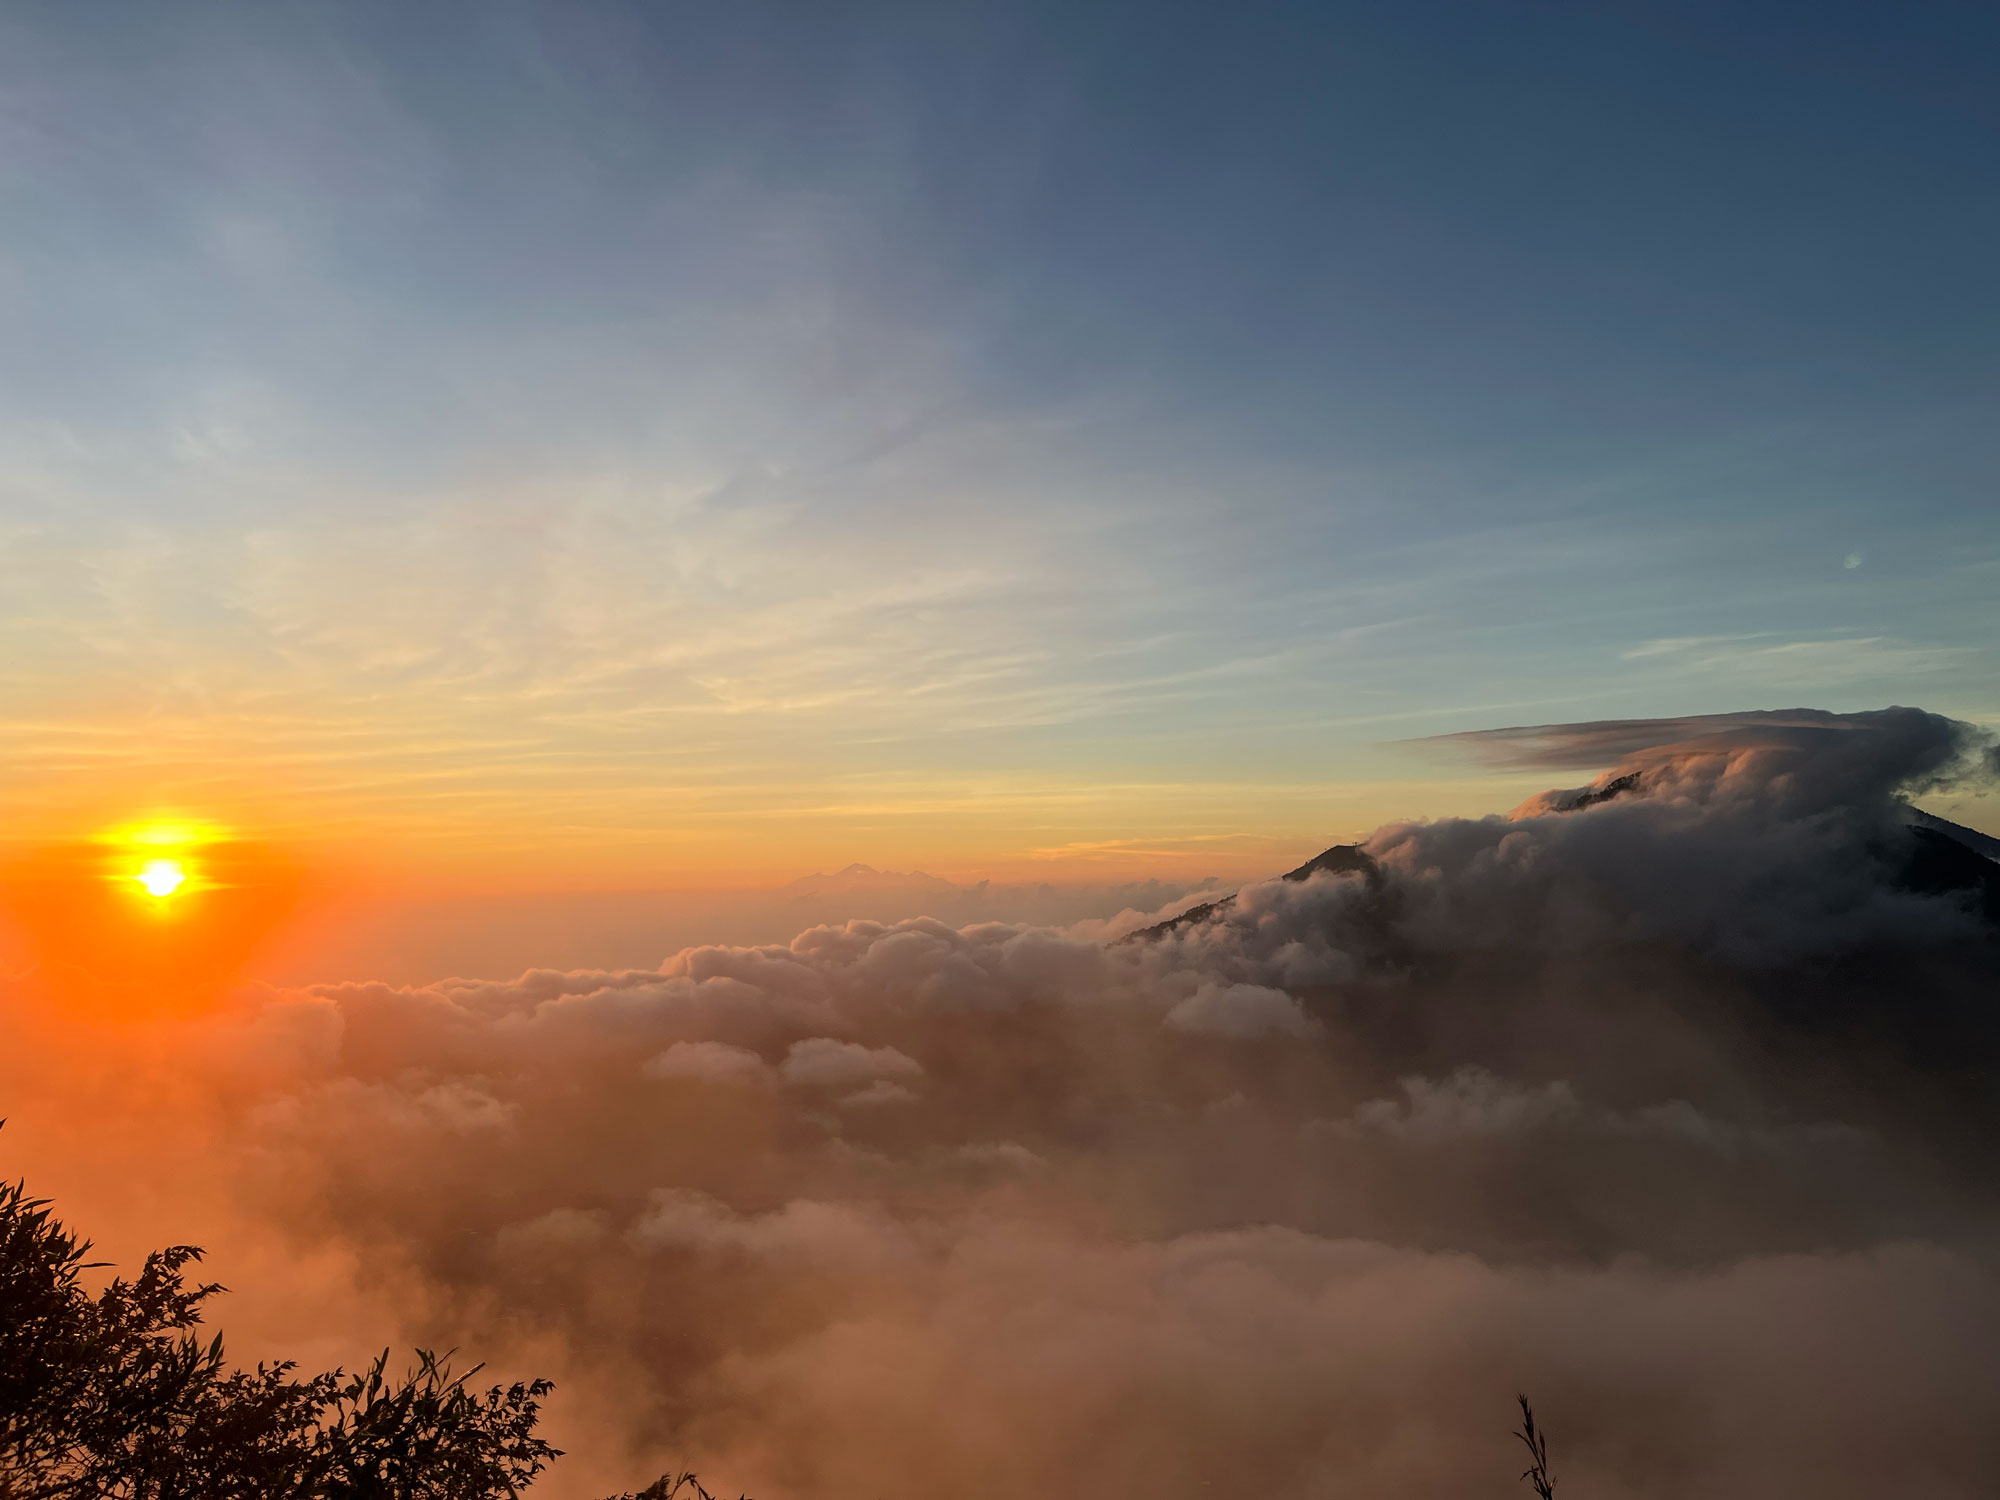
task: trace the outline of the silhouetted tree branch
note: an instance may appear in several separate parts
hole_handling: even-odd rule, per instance
[[[444,1357],[419,1349],[413,1369],[393,1378],[387,1350],[364,1371],[301,1376],[289,1361],[226,1371],[221,1337],[199,1338],[203,1305],[224,1288],[187,1279],[202,1252],[185,1245],[150,1254],[136,1279],[115,1278],[93,1297],[81,1283],[90,1247],[19,1184],[0,1185],[0,1500],[497,1500],[518,1495],[561,1453],[534,1433],[550,1382],[536,1380],[476,1391],[467,1387],[480,1366],[455,1374]],[[663,1477],[641,1495],[713,1500],[690,1473]]]

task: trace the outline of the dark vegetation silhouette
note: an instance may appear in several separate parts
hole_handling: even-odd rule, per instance
[[[468,1385],[480,1366],[455,1374],[446,1357],[419,1349],[412,1369],[392,1376],[387,1351],[364,1371],[301,1375],[292,1362],[260,1363],[254,1371],[226,1368],[222,1338],[198,1336],[204,1304],[224,1288],[188,1278],[202,1251],[181,1245],[153,1252],[135,1279],[114,1278],[93,1297],[82,1283],[90,1247],[19,1183],[0,1185],[0,1500],[482,1500],[519,1495],[561,1453],[534,1432],[551,1382],[535,1380],[478,1391]],[[692,1473],[680,1473],[617,1500],[714,1500]]]
[[[1527,1447],[1531,1457],[1531,1466],[1519,1477],[1531,1483],[1538,1500],[1553,1500],[1555,1484],[1549,1468],[1546,1432],[1538,1430],[1530,1403],[1524,1394],[1517,1397],[1522,1415],[1522,1427],[1513,1434]]]

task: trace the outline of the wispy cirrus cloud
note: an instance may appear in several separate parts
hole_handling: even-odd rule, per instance
[[[1872,679],[1899,680],[1910,675],[1947,671],[1965,664],[1972,648],[1916,644],[1884,636],[1835,636],[1788,639],[1776,631],[1743,634],[1666,637],[1644,641],[1619,653],[1619,659],[1678,672],[1734,676],[1747,681],[1787,681],[1825,685]]]

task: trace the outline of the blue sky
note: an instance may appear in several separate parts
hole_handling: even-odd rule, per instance
[[[493,847],[512,860],[782,871],[855,858],[961,868],[1247,837],[1312,845],[1322,829],[1486,795],[1385,741],[1504,723],[1902,701],[1997,723],[2000,172],[2000,20],[1982,7],[1417,5],[1350,6],[108,6],[17,7],[0,24],[0,730],[14,751],[0,790],[20,816],[125,801],[213,803],[294,832],[358,827],[402,849]]]

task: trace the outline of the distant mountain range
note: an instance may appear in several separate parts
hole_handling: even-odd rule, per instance
[[[816,873],[788,882],[782,889],[784,893],[803,899],[835,896],[930,892],[959,894],[978,887],[966,887],[921,871],[882,871],[857,861],[832,874]]]

